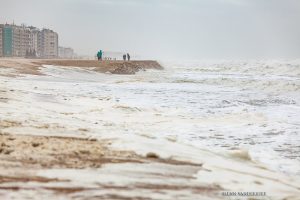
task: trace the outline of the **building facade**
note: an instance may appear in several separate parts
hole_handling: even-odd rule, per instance
[[[38,44],[39,38],[38,40],[39,34],[39,29],[35,28],[37,27],[29,27],[30,31],[30,35],[29,50],[29,54],[33,56],[34,57],[40,57],[40,52],[38,50]]]
[[[3,56],[5,57],[9,57],[13,56],[13,28],[10,26],[4,25],[3,27],[2,40],[3,48],[2,46],[3,50]]]
[[[44,29],[40,32],[39,37],[39,47],[40,57],[47,58],[54,58],[58,57],[58,34],[55,32],[51,30],[47,29]]]
[[[4,56],[3,55],[3,43],[2,39],[3,31],[3,27],[4,26],[0,25],[0,57]]]
[[[74,58],[75,54],[74,56],[74,50],[72,48],[64,47],[59,47],[59,58],[70,59]]]
[[[18,57],[23,57],[27,56],[30,49],[30,29],[24,26],[13,26],[13,47],[12,45],[13,52],[13,56]]]
[[[0,24],[0,56],[9,57],[29,57],[52,58],[58,58],[58,34],[50,29],[46,29],[40,30],[35,27],[28,27],[24,25],[20,26],[13,25],[7,24]]]

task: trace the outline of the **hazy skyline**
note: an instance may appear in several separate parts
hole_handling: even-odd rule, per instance
[[[60,45],[73,47],[78,54],[94,55],[98,49],[110,51],[120,51],[138,54],[146,58],[169,59],[222,59],[265,58],[269,59],[282,58],[300,58],[300,1],[296,0],[163,0],[54,0],[50,1],[38,0],[0,0],[0,23],[10,23],[31,25],[41,28],[46,27],[58,32]]]

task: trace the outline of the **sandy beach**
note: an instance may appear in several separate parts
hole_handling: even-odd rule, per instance
[[[141,70],[152,69],[163,70],[162,66],[158,62],[154,61],[108,61],[86,60],[57,60],[51,59],[47,60],[39,59],[27,59],[17,58],[15,59],[0,59],[0,67],[6,68],[14,70],[20,74],[25,74],[42,75],[39,69],[43,65],[53,65],[69,67],[75,67],[90,68],[94,71],[103,73],[122,74],[134,74]],[[3,75],[11,76],[12,74],[8,73]]]
[[[157,127],[156,123],[162,126],[168,119],[164,112],[153,114],[137,105],[131,107],[113,95],[109,96],[101,93],[93,96],[87,95],[100,89],[99,82],[107,81],[113,89],[118,83],[125,84],[136,83],[138,79],[147,75],[131,76],[149,70],[164,70],[157,61],[132,61],[128,62],[116,61],[46,60],[7,59],[0,59],[0,199],[118,199],[122,200],[137,199],[143,200],[178,199],[274,199],[297,200],[300,195],[300,181],[298,176],[290,176],[271,169],[263,164],[253,160],[246,150],[236,149],[230,152],[216,152],[177,141],[177,137],[160,138],[144,131],[130,134],[126,132],[132,123],[136,125],[136,130],[144,130],[146,126]],[[173,123],[182,123],[186,121],[193,123],[192,119],[184,119]],[[86,86],[92,90],[85,93],[80,87]],[[102,90],[106,92],[108,86],[104,85]],[[119,77],[122,73],[120,78],[115,81],[113,77]],[[245,194],[233,195],[239,192]]]

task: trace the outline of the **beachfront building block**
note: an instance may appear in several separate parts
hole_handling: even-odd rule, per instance
[[[2,37],[3,45],[3,56],[8,57],[14,56],[13,55],[13,28],[10,26],[4,25],[3,28],[3,35],[2,33],[3,39]]]
[[[32,26],[28,27],[30,30],[29,48],[28,55],[32,56],[33,57],[40,57],[40,52],[38,50],[39,34],[40,30],[35,27]]]
[[[28,57],[51,58],[58,58],[58,34],[50,29],[46,29],[40,30],[37,28],[32,26],[28,27],[24,25],[19,26],[12,24],[0,24],[0,57]]]
[[[25,57],[30,48],[30,29],[29,29],[23,25],[21,26],[14,26],[12,27],[13,31],[13,56],[18,57]]]
[[[43,30],[39,32],[39,48],[38,48],[40,55],[40,57],[45,58],[57,58],[58,56],[58,34],[55,32],[49,29],[43,29]]]
[[[2,42],[3,35],[2,37],[3,33],[3,26],[0,25],[0,57],[4,56],[3,55],[3,40]]]
[[[67,47],[63,47],[59,46],[59,51],[58,56],[59,58],[68,59],[73,59],[75,57],[74,52],[75,51],[71,48]]]

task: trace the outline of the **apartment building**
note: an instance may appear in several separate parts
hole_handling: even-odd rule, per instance
[[[30,55],[34,57],[40,57],[40,52],[38,50],[39,34],[40,30],[35,27],[31,27],[33,26],[29,27],[30,31],[29,48],[29,53],[28,51],[29,55]]]
[[[26,25],[19,26],[7,24],[0,24],[0,56],[9,57],[33,57],[50,58],[54,58],[58,57],[58,34],[52,30],[48,29],[39,30],[38,28],[30,26],[30,27],[24,26]]]
[[[13,48],[12,46],[13,52],[13,56],[18,57],[26,57],[30,49],[30,29],[24,26],[24,25],[22,26],[13,26]]]
[[[3,56],[5,57],[9,57],[13,56],[13,30],[12,26],[4,25],[3,24],[2,33],[2,42]]]
[[[0,57],[4,56],[3,55],[3,43],[2,38],[3,30],[3,26],[0,25]]]
[[[43,29],[39,34],[39,45],[38,49],[40,53],[40,57],[47,58],[54,58],[58,57],[58,34],[55,32],[49,29]]]
[[[74,58],[74,50],[72,48],[66,47],[59,47],[59,58],[71,59]]]

